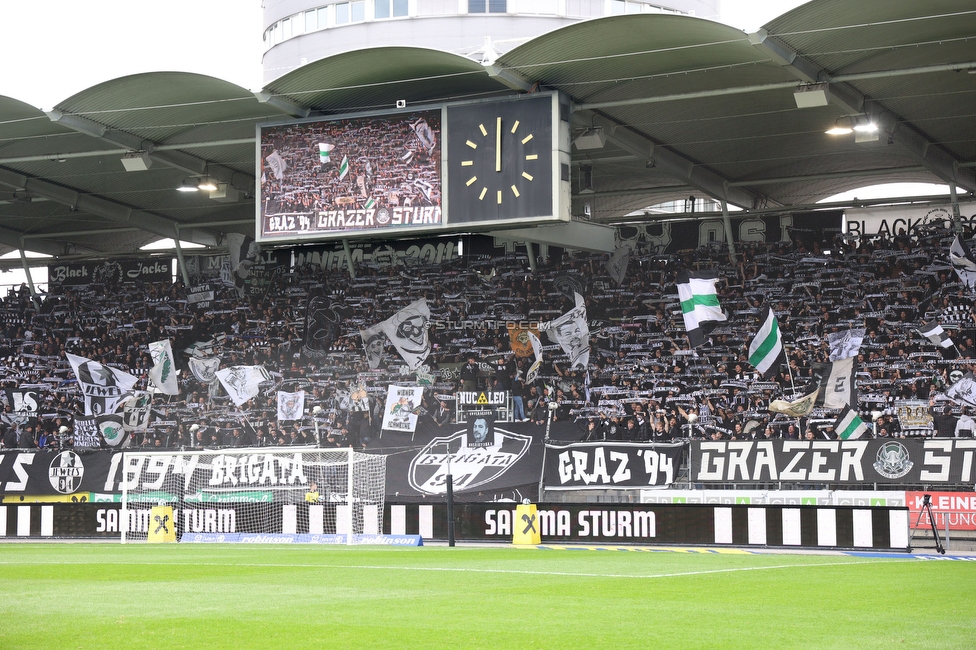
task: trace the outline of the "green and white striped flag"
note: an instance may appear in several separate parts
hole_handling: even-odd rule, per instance
[[[762,324],[749,347],[749,361],[759,372],[764,379],[768,379],[776,374],[777,362],[783,358],[783,350],[782,339],[777,318],[767,305],[762,312],[761,320]]]
[[[720,307],[715,286],[718,279],[717,275],[712,271],[694,272],[681,271],[676,278],[679,299],[690,344],[694,348],[704,343],[705,337],[718,323],[726,321],[727,317]]]
[[[371,196],[366,202],[364,206],[365,209],[369,210],[374,208],[375,204],[375,201]]]
[[[319,150],[320,164],[323,165],[328,164],[330,161],[331,152],[335,146],[333,143],[318,143]]]
[[[349,171],[349,166],[348,157],[344,156],[340,165],[339,170],[339,179],[341,180],[345,178]]]
[[[861,419],[850,407],[844,406],[834,424],[834,428],[839,438],[843,440],[854,439],[865,437],[869,430],[868,426]]]

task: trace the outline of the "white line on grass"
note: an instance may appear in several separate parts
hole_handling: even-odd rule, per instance
[[[759,567],[744,567],[641,575],[627,574],[550,571],[502,569],[491,569],[467,567],[432,567],[328,564],[310,563],[227,563],[205,562],[111,562],[102,564],[133,566],[198,566],[270,568],[335,569],[363,570],[445,572],[528,575],[587,578],[655,579],[715,574],[781,569],[813,567],[844,566],[878,563],[866,560],[859,561],[772,565]],[[63,561],[41,562],[22,562],[0,561],[0,565],[68,565],[95,564],[98,562],[69,562]],[[903,560],[888,560],[897,562]]]

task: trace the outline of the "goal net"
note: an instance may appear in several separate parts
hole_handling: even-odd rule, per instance
[[[386,456],[356,452],[352,449],[326,449],[301,447],[286,450],[255,448],[173,452],[125,452],[122,461],[121,502],[122,541],[144,541],[172,526],[177,538],[183,541],[240,541],[354,543],[365,541],[364,536],[381,535],[385,487]],[[167,506],[173,510],[155,510],[155,506]]]

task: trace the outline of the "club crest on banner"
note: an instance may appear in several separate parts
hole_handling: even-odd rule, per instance
[[[876,471],[883,476],[889,479],[895,479],[900,478],[908,474],[911,470],[914,464],[910,459],[910,455],[908,449],[901,443],[895,441],[891,441],[884,444],[877,452],[876,461],[873,466]]]
[[[108,447],[121,447],[125,446],[128,438],[128,434],[123,425],[123,416],[118,414],[111,414],[97,417],[97,427],[102,439]]]
[[[497,480],[516,464],[528,452],[532,437],[493,427],[487,435],[488,444],[475,446],[469,443],[481,433],[473,431],[476,418],[472,418],[468,429],[462,429],[448,436],[434,438],[411,460],[408,473],[408,482],[412,488],[424,494],[437,495],[445,494],[449,453],[453,488],[456,492],[473,490]]]
[[[80,488],[85,472],[85,468],[80,455],[72,451],[65,451],[61,452],[54,457],[49,467],[49,481],[53,488],[61,494],[72,494]]]

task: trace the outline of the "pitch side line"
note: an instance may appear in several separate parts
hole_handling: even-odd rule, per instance
[[[844,566],[867,564],[876,564],[876,561],[850,561],[801,564],[772,565],[761,567],[745,567],[640,575],[626,574],[495,569],[489,569],[466,567],[424,567],[369,565],[346,565],[307,563],[255,563],[177,562],[105,562],[99,563],[120,566],[195,566],[275,568],[332,569],[397,571],[440,572],[527,575],[584,578],[655,579],[689,576],[783,569],[813,567]],[[22,562],[0,561],[0,565],[67,565],[96,564],[100,562],[67,562],[63,561],[43,562],[32,561]]]

